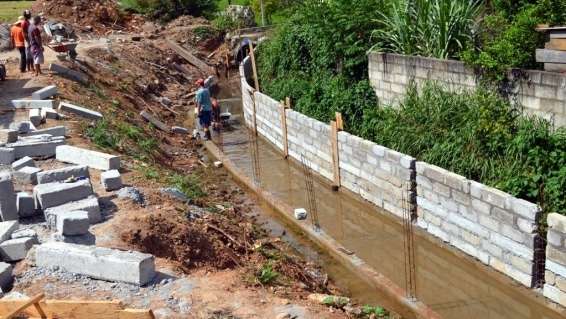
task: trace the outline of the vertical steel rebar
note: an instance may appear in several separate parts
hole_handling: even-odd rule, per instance
[[[257,136],[252,130],[248,130],[249,146],[251,162],[251,167],[253,180],[256,187],[261,187],[261,171]]]
[[[402,193],[403,228],[404,261],[405,277],[405,285],[407,297],[410,299],[417,300],[416,269],[415,248],[413,222],[413,212],[411,198],[411,185],[408,183]]]
[[[314,180],[311,168],[310,169],[310,164],[307,158],[301,153],[301,161],[303,168],[305,181],[307,200],[309,210],[308,213],[310,217],[313,226],[316,231],[320,230],[320,226],[319,222],[318,211],[316,200],[316,194],[314,188]]]

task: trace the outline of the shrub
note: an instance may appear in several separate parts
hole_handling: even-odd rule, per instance
[[[165,21],[171,20],[182,15],[191,15],[195,16],[208,15],[212,14],[216,8],[216,1],[212,0],[120,0],[119,3],[122,9],[142,14],[148,15],[149,17]]]

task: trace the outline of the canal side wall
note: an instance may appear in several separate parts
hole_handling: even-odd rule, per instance
[[[476,77],[473,69],[466,67],[464,63],[460,61],[438,59],[386,53],[373,52],[368,55],[369,63],[369,74],[370,82],[377,96],[382,104],[396,106],[403,100],[407,89],[413,81],[419,88],[426,82],[433,81],[453,92],[472,91],[476,88]],[[537,115],[553,122],[558,127],[566,126],[566,75],[558,73],[533,70],[521,70],[521,74],[517,76],[516,98],[524,108],[525,113]],[[513,79],[516,75],[511,71],[508,78]]]
[[[545,283],[543,291],[543,294],[550,299],[566,307],[566,217],[555,213],[549,215],[547,220],[548,226],[547,238]]]
[[[436,166],[421,162],[416,162],[417,204],[418,225],[427,231],[495,269],[504,273],[528,287],[532,287],[535,262],[535,241],[537,225],[536,221],[540,210],[537,205],[514,197],[506,193],[471,180]]]
[[[533,286],[535,236],[537,215],[540,211],[538,206],[427,163],[417,161],[411,157],[342,131],[337,133],[340,185],[399,217],[403,217],[403,209],[407,202],[414,205],[407,208],[417,215],[417,224],[424,230],[528,287]],[[286,116],[290,157],[300,161],[303,153],[313,171],[333,181],[332,147],[330,126],[287,108]],[[242,90],[246,125],[254,127],[254,100],[256,112],[257,131],[279,149],[284,150],[281,109],[281,103],[264,94],[257,92],[247,83],[242,65],[240,70],[242,77]]]

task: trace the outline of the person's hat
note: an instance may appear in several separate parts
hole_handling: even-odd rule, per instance
[[[14,24],[18,24],[26,20],[25,19],[23,16],[19,16],[18,19]]]
[[[204,86],[205,81],[203,80],[205,79],[200,78],[194,83],[199,86]]]

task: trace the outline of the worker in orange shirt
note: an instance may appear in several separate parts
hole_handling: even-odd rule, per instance
[[[20,53],[20,71],[25,74],[26,71],[27,63],[26,56],[25,39],[25,35],[24,30],[22,24],[25,20],[24,16],[20,16],[17,22],[12,26],[11,31],[11,39],[13,48],[17,49]]]

